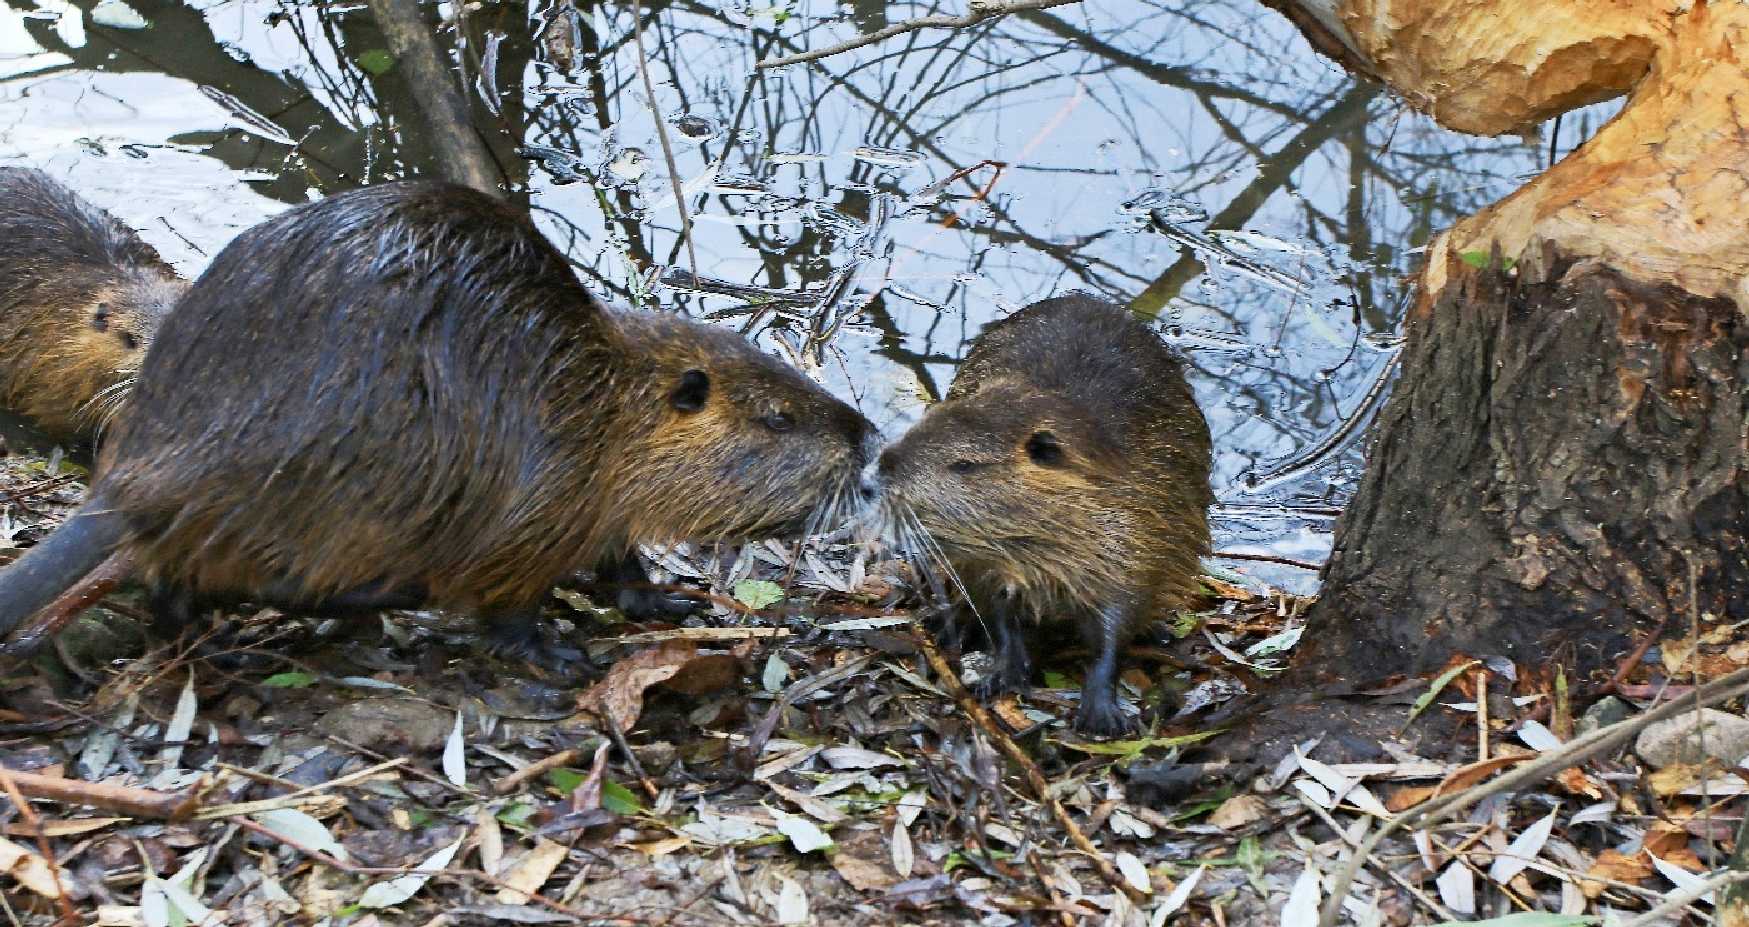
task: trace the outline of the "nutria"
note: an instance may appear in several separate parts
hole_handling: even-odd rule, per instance
[[[1095,654],[1086,674],[1074,728],[1089,735],[1116,735],[1131,727],[1114,697],[1118,649],[1143,622],[1184,605],[1198,590],[1201,557],[1209,548],[1211,442],[1208,428],[1172,351],[1143,322],[1120,308],[1088,296],[1073,295],[1036,302],[981,332],[943,401],[879,456],[880,512],[896,537],[944,554],[989,637],[995,669],[976,686],[985,696],[1027,685],[1032,671],[1019,619],[1064,617],[1076,621]]]
[[[70,442],[90,440],[119,405],[161,320],[188,286],[151,246],[114,218],[34,168],[0,167],[0,404],[28,416],[51,439]]]
[[[503,647],[538,652],[535,616],[544,594],[579,565],[616,559],[636,544],[707,538],[732,540],[795,533],[849,503],[875,433],[864,417],[797,372],[724,329],[665,316],[606,312],[585,290],[561,255],[520,212],[478,192],[450,184],[408,181],[353,191],[294,208],[247,231],[225,248],[179,304],[141,368],[127,411],[102,447],[89,497],[68,523],[0,574],[0,635],[117,549],[131,555],[145,580],[196,598],[253,597],[320,609],[406,602],[473,610]]]

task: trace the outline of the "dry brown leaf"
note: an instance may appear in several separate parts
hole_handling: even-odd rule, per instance
[[[112,817],[82,819],[48,820],[41,822],[43,836],[54,838],[79,835],[131,820],[130,818]],[[13,823],[5,826],[0,832],[10,836],[33,838],[38,834],[35,826],[23,823]]]
[[[698,646],[695,642],[677,640],[666,642],[616,662],[603,679],[579,695],[577,701],[578,708],[612,720],[622,731],[631,731],[641,715],[644,691],[651,686],[676,676],[697,654]]]
[[[1225,830],[1231,830],[1261,819],[1267,811],[1267,805],[1260,797],[1253,795],[1238,795],[1230,798],[1217,808],[1207,819],[1207,823]]]
[[[1441,795],[1452,794],[1472,787],[1504,768],[1532,758],[1536,754],[1528,753],[1499,756],[1462,767],[1447,776],[1437,788],[1435,794]]]
[[[883,891],[901,881],[887,862],[889,855],[881,830],[859,830],[837,843],[831,856],[832,865],[844,880],[859,891],[866,892]]]
[[[1724,652],[1725,657],[1734,664],[1738,665],[1749,664],[1749,641],[1743,641],[1731,645]]]
[[[1653,823],[1644,837],[1643,846],[1650,853],[1659,859],[1692,872],[1700,873],[1710,871],[1689,847],[1689,836],[1683,824],[1660,820]]]
[[[794,805],[809,816],[828,824],[837,824],[847,820],[848,816],[824,800],[783,786],[773,782],[767,782],[768,787],[780,797]]]
[[[1439,790],[1439,786],[1404,786],[1392,790],[1385,799],[1384,804],[1389,811],[1396,813],[1415,806],[1432,798]]]
[[[1568,767],[1554,777],[1555,783],[1568,793],[1601,800],[1605,793],[1601,784],[1577,767]]]
[[[48,863],[38,853],[0,837],[0,872],[9,875],[27,889],[43,897],[52,899],[59,897],[55,876]],[[71,888],[68,874],[61,872],[61,883]]]
[[[1653,866],[1648,855],[1642,851],[1629,856],[1611,848],[1602,852],[1585,874],[1590,878],[1580,881],[1580,889],[1588,899],[1596,899],[1608,886],[1598,879],[1606,879],[1629,884],[1636,884],[1652,876]]]
[[[1662,797],[1672,796],[1701,781],[1710,771],[1708,766],[1677,763],[1651,773],[1646,778],[1654,793]]]
[[[721,691],[737,684],[741,678],[741,661],[730,653],[712,653],[699,655],[684,663],[676,675],[661,682],[662,687],[688,695],[698,697]]]
[[[523,905],[528,903],[530,895],[541,887],[567,855],[568,849],[565,845],[543,838],[537,838],[536,846],[508,868],[500,879],[504,884],[497,893],[497,901],[502,904],[513,905]]]
[[[689,846],[692,842],[689,837],[678,836],[651,841],[630,843],[624,845],[652,857],[664,856]]]

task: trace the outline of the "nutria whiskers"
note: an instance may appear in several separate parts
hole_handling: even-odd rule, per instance
[[[1142,322],[1116,306],[1082,295],[1040,301],[986,328],[970,351],[945,400],[878,457],[879,510],[892,533],[944,558],[988,632],[996,667],[977,687],[984,696],[1028,685],[1031,671],[1021,620],[1061,618],[1077,622],[1094,651],[1074,726],[1084,734],[1115,735],[1130,728],[1114,697],[1118,650],[1140,624],[1185,604],[1198,590],[1201,556],[1208,552],[1210,433],[1172,351]]]
[[[303,607],[424,604],[473,610],[504,647],[534,649],[538,605],[556,582],[581,565],[620,559],[635,546],[702,538],[737,540],[793,532],[824,508],[841,508],[867,458],[873,430],[863,417],[793,369],[722,329],[665,316],[607,313],[588,295],[562,256],[521,213],[480,193],[452,185],[413,181],[348,192],[290,210],[244,233],[220,253],[167,320],[138,377],[128,410],[101,451],[89,499],[65,525],[0,575],[0,634],[116,549],[131,555],[146,580],[197,599],[253,597]]]
[[[65,441],[91,439],[118,408],[161,321],[188,286],[135,232],[36,169],[0,166],[0,404],[30,417],[49,437]]]

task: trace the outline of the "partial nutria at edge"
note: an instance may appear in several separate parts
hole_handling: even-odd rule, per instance
[[[89,440],[119,405],[161,320],[188,286],[152,247],[121,223],[36,169],[0,167],[0,405],[21,412],[55,440]]]
[[[1144,323],[1120,308],[1088,296],[1072,295],[1036,303],[988,327],[973,345],[946,398],[878,458],[882,518],[899,540],[940,546],[987,631],[997,667],[977,686],[985,696],[1028,685],[1031,673],[1021,618],[1075,620],[1096,652],[1085,678],[1075,728],[1085,734],[1116,735],[1131,728],[1115,698],[1118,649],[1141,624],[1185,604],[1199,589],[1200,559],[1209,549],[1211,438],[1174,353]]]
[[[662,544],[690,538],[744,539],[788,533],[847,503],[870,452],[872,428],[862,416],[789,367],[725,330],[670,318],[608,314],[589,296],[565,261],[522,214],[480,193],[444,183],[396,183],[345,193],[290,210],[242,234],[220,253],[172,314],[140,371],[128,411],[103,446],[88,500],[64,526],[0,574],[0,635],[116,550],[130,554],[146,580],[198,599],[249,598],[317,609],[419,603],[475,611],[502,646],[525,651],[538,645],[537,606],[555,582],[583,564],[618,558],[638,543]]]

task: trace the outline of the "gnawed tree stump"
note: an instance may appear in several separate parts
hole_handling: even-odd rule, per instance
[[[1749,218],[1749,5],[1550,2],[1530,14],[1493,3],[1356,1],[1302,4],[1295,18],[1313,39],[1394,88],[1449,127],[1486,134],[1521,129],[1575,106],[1632,90],[1629,104],[1597,136],[1515,194],[1452,228],[1432,245],[1409,318],[1402,377],[1373,430],[1367,472],[1337,530],[1335,550],[1297,662],[1300,673],[1357,680],[1434,669],[1455,655],[1505,654],[1525,665],[1559,659],[1582,673],[1613,665],[1636,637],[1664,618],[1749,618],[1749,359]]]

